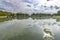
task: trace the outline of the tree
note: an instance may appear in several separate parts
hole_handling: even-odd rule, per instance
[[[60,15],[60,11],[59,10],[57,14]]]

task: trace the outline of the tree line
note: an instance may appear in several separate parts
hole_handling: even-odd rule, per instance
[[[25,13],[26,14],[22,13],[15,13],[3,11],[0,10],[0,16],[29,16],[29,15]],[[30,16],[35,16],[33,15],[38,16],[51,16],[51,14],[47,14],[43,13],[44,14],[40,13],[41,14],[37,13],[36,14],[34,13]],[[56,14],[52,14],[55,15],[60,15],[60,11],[59,10]]]

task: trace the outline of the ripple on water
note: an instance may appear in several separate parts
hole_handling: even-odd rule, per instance
[[[15,40],[16,39],[16,40],[19,40],[20,39],[20,40],[24,40],[25,39],[25,40],[40,40],[41,39],[41,40],[43,39],[43,32],[42,32],[42,27],[43,25],[48,25],[49,26],[49,28],[53,29],[53,32],[56,34],[56,40],[57,40],[58,37],[60,37],[60,36],[56,34],[56,31],[58,34],[60,31],[56,29],[59,29],[60,27],[59,27],[60,26],[58,22],[57,23],[55,19],[41,19],[41,20],[39,19],[37,20],[37,19],[34,20],[30,18],[29,19],[17,20],[17,19],[0,23],[0,35],[1,35],[1,38],[0,39],[5,39],[8,40],[9,37],[9,40],[13,39],[12,40]],[[54,24],[54,25],[51,25],[51,24]],[[16,38],[14,39],[14,38]],[[58,32],[57,31],[58,31]]]

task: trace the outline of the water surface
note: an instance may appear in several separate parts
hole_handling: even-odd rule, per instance
[[[59,33],[60,35],[60,22],[57,22],[56,19],[48,18],[50,19],[36,19],[28,18],[26,19],[15,19],[3,22],[0,22],[0,40],[43,40],[43,32],[42,28],[43,30],[43,25],[49,25],[47,26],[51,29],[55,36],[54,37],[55,39],[53,40],[60,40],[59,36],[60,37]]]

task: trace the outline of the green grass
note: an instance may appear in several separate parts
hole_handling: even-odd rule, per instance
[[[60,21],[60,16],[56,16],[53,18],[57,20],[55,21]]]
[[[7,20],[12,20],[12,18],[0,18],[0,22],[9,21]]]

